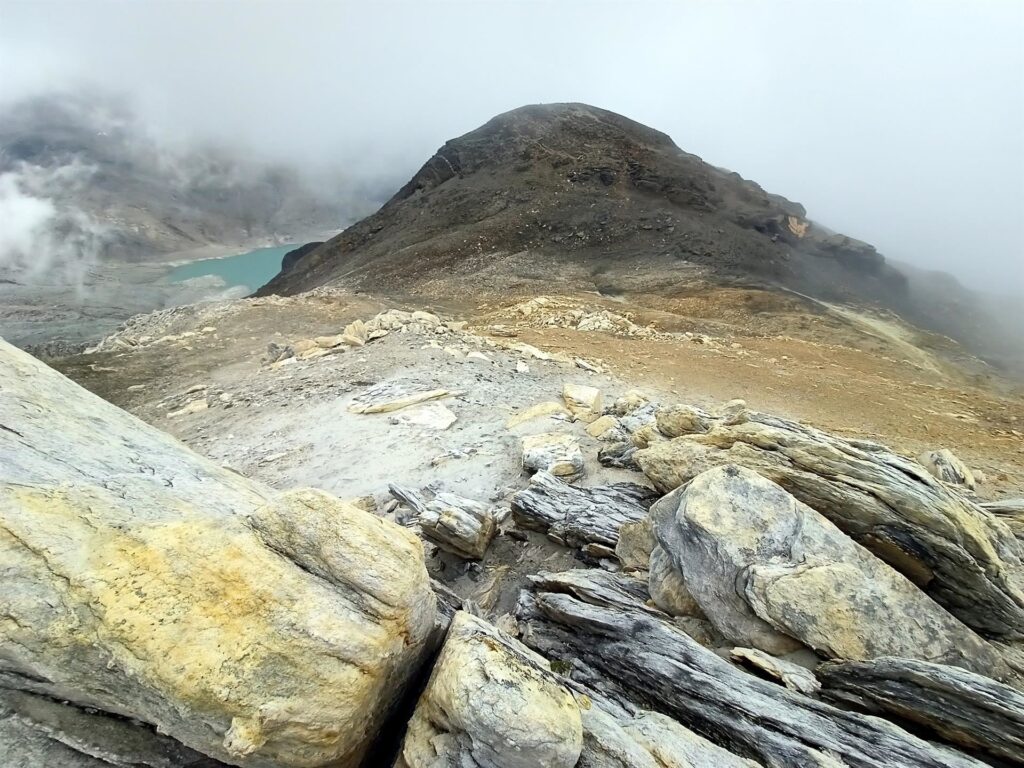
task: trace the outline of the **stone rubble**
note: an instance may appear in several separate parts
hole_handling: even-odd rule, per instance
[[[47,423],[0,399],[0,519],[0,563],[10,577],[0,610],[16,621],[0,625],[0,756],[11,737],[75,768],[99,768],[91,763],[187,768],[194,759],[265,768],[349,766],[391,747],[396,768],[533,768],[651,768],[703,766],[977,766],[969,749],[1014,762],[1024,717],[1024,602],[1019,503],[972,501],[970,470],[933,451],[918,464],[874,443],[845,439],[748,409],[743,400],[712,407],[654,403],[636,389],[609,399],[594,383],[601,364],[532,347],[515,337],[522,325],[537,324],[647,338],[663,335],[624,316],[540,297],[511,308],[481,336],[429,312],[392,309],[320,337],[273,344],[259,375],[280,378],[372,354],[385,335],[436,351],[444,366],[472,366],[473,376],[529,376],[549,365],[576,371],[552,399],[511,413],[496,438],[509,453],[519,443],[525,477],[481,502],[424,482],[346,503],[315,489],[275,492],[197,457],[165,436],[88,395],[28,358],[0,344],[0,389],[26,402],[43,402]],[[355,421],[396,426],[394,440],[429,434],[444,462],[479,448],[446,441],[461,431],[474,391],[459,392],[410,376],[334,382],[331,390]],[[201,341],[227,309],[208,305],[132,321],[100,345],[105,350]],[[251,395],[227,392],[212,383],[196,382],[157,401],[159,414],[184,420],[251,403]],[[587,476],[593,456],[633,483]],[[269,445],[253,459],[272,464],[294,448]],[[945,744],[927,742],[900,726],[905,718]],[[84,631],[97,640],[85,649],[69,641]],[[714,338],[682,334],[714,350]],[[181,330],[198,319],[204,330]]]

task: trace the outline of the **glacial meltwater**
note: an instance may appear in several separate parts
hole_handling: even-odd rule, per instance
[[[169,273],[168,278],[171,282],[180,282],[191,279],[209,276],[214,276],[223,280],[225,289],[244,285],[250,294],[269,281],[280,271],[282,257],[297,245],[285,245],[283,246],[263,248],[232,256],[195,261],[177,267]]]

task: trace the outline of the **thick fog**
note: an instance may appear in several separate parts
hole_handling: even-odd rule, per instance
[[[0,108],[30,94],[87,87],[127,94],[145,124],[174,141],[222,140],[260,156],[397,187],[445,140],[474,128],[493,115],[529,102],[580,101],[614,110],[669,133],[681,147],[806,205],[812,219],[872,243],[890,258],[952,272],[969,285],[1009,292],[1024,291],[1024,4],[1005,0],[946,2],[614,2],[295,2],[0,2]],[[0,207],[24,204],[10,179],[0,185]],[[55,212],[38,209],[18,213],[43,219]]]

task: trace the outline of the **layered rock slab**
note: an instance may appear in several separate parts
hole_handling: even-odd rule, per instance
[[[0,565],[4,586],[0,599],[0,685],[146,721],[194,750],[233,764],[259,766],[355,765],[435,638],[436,605],[423,562],[422,545],[410,532],[318,491],[279,494],[197,456],[176,441],[83,390],[38,361],[0,341]]]
[[[1024,693],[987,678],[958,668],[910,659],[887,657],[865,662],[828,663],[819,668],[819,675],[828,693],[841,699],[863,704],[923,726],[948,741],[973,749],[980,750],[1018,765],[1024,764]]]
[[[952,749],[931,744],[882,719],[843,710],[743,672],[643,606],[629,606],[623,595],[611,602],[603,596],[563,587],[558,577],[541,577],[521,599],[516,613],[524,642],[549,658],[561,660],[572,669],[572,676],[618,701],[663,713],[724,749],[767,766],[793,768],[850,766],[854,768],[964,768],[983,764]]]
[[[829,658],[861,660],[891,654],[947,663],[1000,676],[1010,675],[996,649],[944,610],[901,575],[852,541],[828,520],[758,473],[733,464],[704,472],[654,505],[651,510],[654,532],[674,571],[714,626],[729,640],[776,654],[798,649],[797,640]]]
[[[652,443],[634,458],[655,486],[667,493],[709,469],[731,463],[754,469],[827,517],[844,532],[905,575],[963,622],[987,635],[1016,640],[1024,636],[1024,571],[1021,545],[1006,524],[952,488],[935,479],[919,464],[868,441],[845,440],[792,421],[749,411],[714,420],[705,432]]]

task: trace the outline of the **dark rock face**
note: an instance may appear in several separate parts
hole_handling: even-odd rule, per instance
[[[902,279],[871,246],[824,230],[807,221],[805,208],[679,149],[667,135],[616,114],[582,104],[530,105],[498,116],[476,130],[446,143],[382,209],[329,241],[296,269],[285,270],[259,292],[289,294],[326,284],[430,293],[432,280],[473,277],[483,289],[549,284],[553,277],[573,290],[608,286],[665,290],[698,277],[776,283],[827,298],[901,297],[904,287]]]
[[[284,273],[292,270],[295,266],[304,256],[313,251],[320,246],[324,244],[323,241],[314,241],[303,245],[293,250],[286,253],[282,259],[281,272]]]

